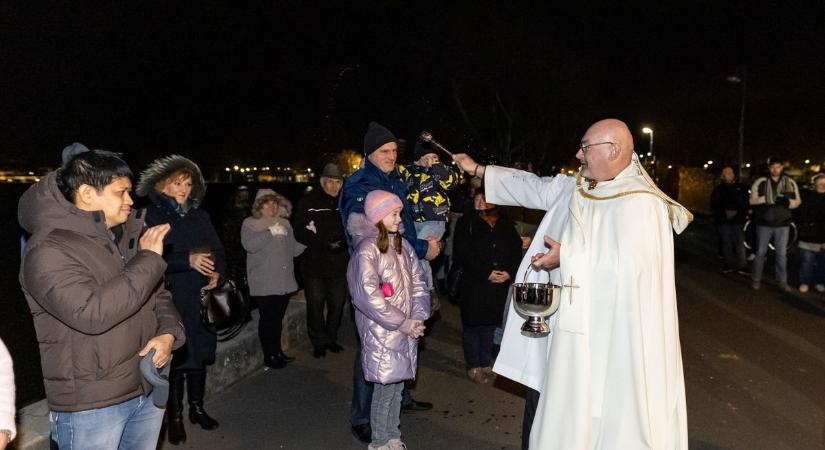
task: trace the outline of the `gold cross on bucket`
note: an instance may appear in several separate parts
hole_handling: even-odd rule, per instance
[[[563,285],[563,287],[570,288],[569,302],[572,306],[572,292],[573,294],[572,288],[579,288],[580,286],[574,284],[572,275],[570,278],[570,283],[568,284]]]

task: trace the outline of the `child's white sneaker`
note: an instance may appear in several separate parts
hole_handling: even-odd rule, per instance
[[[391,447],[389,446],[389,442],[385,444],[380,446],[374,446],[371,444],[368,445],[368,450],[391,450]]]
[[[399,439],[390,439],[387,444],[387,448],[391,450],[407,450],[407,446]]]

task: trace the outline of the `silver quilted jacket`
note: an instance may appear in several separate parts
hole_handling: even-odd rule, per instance
[[[364,374],[366,381],[388,384],[414,378],[416,373],[418,339],[412,338],[398,330],[405,319],[426,320],[430,314],[430,299],[421,265],[409,243],[403,239],[402,254],[397,254],[392,246],[383,254],[377,250],[378,228],[359,213],[352,213],[348,219],[347,228],[353,239],[353,251],[348,265],[347,276],[349,289],[356,312],[356,322],[362,346],[361,357]],[[394,293],[386,298],[381,287],[381,283],[391,283]]]

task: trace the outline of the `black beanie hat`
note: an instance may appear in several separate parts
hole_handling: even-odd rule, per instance
[[[366,133],[364,137],[364,154],[366,157],[383,145],[389,142],[396,142],[396,137],[386,128],[375,122],[370,122]]]
[[[433,153],[437,153],[436,149],[430,143],[419,140],[415,143],[413,155],[413,160],[416,161],[422,157],[427,154]]]

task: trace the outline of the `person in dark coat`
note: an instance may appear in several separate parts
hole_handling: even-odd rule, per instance
[[[798,226],[799,240],[798,246],[800,250],[799,289],[800,293],[807,293],[812,283],[817,292],[825,292],[825,174],[819,173],[812,178],[813,190],[801,190],[802,202],[795,212],[795,220]]]
[[[329,163],[324,168],[320,177],[320,189],[313,190],[300,200],[294,220],[294,232],[296,240],[308,247],[300,259],[301,271],[304,278],[304,285],[307,308],[307,327],[310,340],[313,346],[313,356],[318,358],[326,355],[326,349],[336,354],[344,349],[338,343],[338,332],[347,295],[346,273],[348,261],[348,255],[344,229],[338,210],[338,196],[343,183],[343,177],[337,164]]]
[[[720,239],[725,265],[722,272],[744,271],[747,263],[745,254],[743,226],[746,220],[747,213],[750,208],[748,188],[736,180],[733,168],[725,165],[721,173],[721,183],[714,188],[711,195],[711,209]]]
[[[463,343],[465,359],[469,378],[480,383],[487,383],[493,380],[492,365],[493,341],[495,328],[501,325],[509,286],[512,282],[521,259],[522,241],[512,222],[501,214],[497,206],[486,202],[484,191],[481,187],[474,195],[475,214],[469,213],[461,217],[456,225],[454,243],[454,263],[463,269],[460,285],[459,303],[463,328]]]
[[[166,223],[171,224],[171,230],[164,241],[164,258],[167,263],[166,282],[186,330],[186,344],[174,354],[170,379],[170,393],[167,408],[167,435],[169,442],[176,445],[187,440],[182,418],[183,389],[186,384],[190,421],[207,430],[218,428],[218,422],[209,416],[204,409],[204,398],[206,379],[206,366],[215,362],[216,334],[202,323],[200,307],[201,292],[216,287],[222,274],[227,274],[224,249],[207,213],[199,208],[206,192],[206,184],[198,166],[189,159],[174,154],[154,161],[141,175],[137,188],[138,195],[149,197],[152,203],[147,209],[145,223],[150,226]]]

